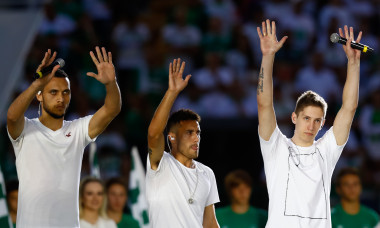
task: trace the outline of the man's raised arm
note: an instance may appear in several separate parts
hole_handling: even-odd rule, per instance
[[[89,124],[89,137],[92,139],[102,133],[109,124],[119,113],[121,109],[121,100],[120,91],[116,79],[115,69],[112,60],[112,56],[111,51],[107,53],[105,48],[103,47],[101,51],[99,47],[96,47],[97,58],[91,50],[90,55],[92,59],[97,68],[98,74],[90,72],[87,75],[94,78],[100,82],[105,86],[106,90],[106,95],[104,104],[92,117]]]
[[[154,170],[156,170],[163,155],[165,145],[164,132],[171,109],[178,95],[187,85],[191,75],[187,75],[185,79],[182,77],[185,66],[185,61],[181,65],[181,61],[178,57],[178,59],[173,61],[169,66],[169,87],[155,113],[149,126],[148,131],[148,148],[151,167]]]
[[[349,134],[352,122],[356,109],[358,105],[359,87],[360,67],[360,59],[361,51],[352,49],[350,45],[353,40],[354,42],[354,34],[352,26],[348,32],[348,26],[344,26],[344,36],[341,27],[339,30],[340,36],[347,38],[347,44],[343,48],[345,52],[348,59],[347,68],[347,76],[343,91],[342,100],[342,106],[337,115],[334,121],[333,130],[336,141],[338,145],[343,145],[347,141]],[[362,32],[360,32],[355,42],[360,42],[362,36]]]
[[[276,32],[276,26],[273,20],[271,24],[268,18],[267,22],[262,22],[262,33],[258,26],[257,30],[260,40],[260,46],[262,53],[263,57],[258,80],[257,95],[258,110],[259,128],[259,135],[265,140],[269,140],[276,126],[276,119],[273,104],[273,82],[272,78],[273,72],[273,66],[275,54],[283,45],[287,37],[283,37],[280,41],[277,41]]]
[[[13,101],[8,110],[7,115],[7,125],[8,131],[10,135],[13,139],[17,139],[23,131],[25,119],[24,118],[24,114],[35,97],[37,93],[43,89],[45,85],[49,82],[59,68],[61,66],[57,65],[53,69],[51,73],[41,78],[36,80],[24,91]],[[55,58],[57,53],[55,51],[52,56],[49,48],[45,53],[44,58],[38,68],[36,72],[41,71],[45,67],[49,65],[53,62]]]

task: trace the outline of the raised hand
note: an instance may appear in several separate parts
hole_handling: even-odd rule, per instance
[[[262,22],[262,33],[259,26],[257,29],[258,35],[260,39],[260,44],[261,50],[263,55],[273,55],[281,48],[288,37],[284,36],[280,41],[277,40],[276,33],[276,26],[274,21],[273,20],[271,24],[269,19],[266,19],[268,20]]]
[[[343,45],[343,48],[345,52],[348,59],[351,60],[358,60],[360,59],[361,51],[359,50],[353,49],[350,44],[353,42],[351,41],[359,43],[362,37],[362,32],[360,31],[356,41],[354,40],[354,36],[353,27],[350,27],[349,32],[346,24],[344,27],[344,34],[341,28],[339,28],[339,32],[340,36],[346,38],[347,40],[346,45]]]
[[[52,64],[56,57],[57,53],[55,51],[52,56],[51,51],[49,48],[47,52],[46,51],[44,57],[41,63],[38,67],[36,71],[37,72],[39,72],[44,68]],[[41,78],[36,80],[35,82],[39,84],[40,89],[42,89],[44,85],[46,85],[51,79],[54,76],[55,72],[61,67],[58,65],[54,67],[51,73]]]
[[[179,57],[178,59],[174,59],[173,63],[170,63],[169,68],[169,90],[178,93],[180,92],[186,87],[191,76],[192,75],[187,75],[185,79],[184,80],[182,76],[184,71],[185,65],[185,61],[184,63],[183,61],[181,65],[181,59]]]
[[[92,72],[88,72],[87,75],[94,78],[100,82],[105,85],[109,84],[110,82],[114,82],[116,79],[116,75],[114,66],[112,60],[112,55],[109,51],[107,55],[106,49],[102,46],[102,53],[97,45],[96,49],[97,57],[97,59],[95,55],[92,51],[90,51],[90,55],[93,61],[96,66],[98,73],[99,74],[96,74]]]

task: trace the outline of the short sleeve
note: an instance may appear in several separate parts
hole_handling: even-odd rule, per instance
[[[335,166],[338,161],[341,154],[348,140],[342,145],[340,146],[337,144],[335,136],[333,132],[333,127],[331,127],[325,134],[322,138],[317,141],[317,146],[321,152],[327,151],[326,152],[325,157],[326,157],[330,166],[329,169],[334,169]]]
[[[277,125],[269,139],[268,141],[267,141],[262,138],[258,132],[259,137],[261,150],[264,161],[270,161],[275,160],[276,156],[276,149],[281,136],[283,135]]]
[[[78,123],[78,126],[81,130],[82,133],[85,137],[85,145],[89,145],[88,144],[95,141],[97,137],[91,139],[89,135],[89,123],[93,115],[90,115],[85,117],[77,119]]]
[[[210,179],[210,190],[208,198],[207,198],[205,207],[210,205],[213,204],[220,202],[215,176],[213,172],[210,168],[206,168],[208,169],[207,172]]]
[[[151,166],[149,154],[147,156],[147,164],[146,168],[147,172],[146,171],[147,175],[146,175],[149,179],[149,177],[153,177],[157,175],[162,172],[165,168],[166,164],[166,157],[165,153],[167,152],[164,152],[162,157],[160,161],[157,169],[155,170],[152,169]]]
[[[23,131],[21,133],[18,137],[19,138],[13,139],[9,133],[8,129],[8,125],[7,128],[7,133],[10,140],[14,148],[16,158],[18,156],[19,152],[21,149],[23,144],[24,138],[24,137],[26,130],[30,125],[31,124],[29,119],[25,117],[23,118],[25,118]]]

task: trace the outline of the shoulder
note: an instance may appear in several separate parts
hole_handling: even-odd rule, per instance
[[[210,174],[214,175],[214,174],[213,170],[209,167],[200,162],[194,160],[196,164],[197,168],[198,168],[203,171],[207,173],[208,174]]]
[[[374,219],[379,220],[379,216],[377,212],[374,210],[366,206],[362,205],[361,204],[361,209],[364,213],[369,215],[371,217],[376,218]]]
[[[225,206],[227,207],[220,207],[216,209],[215,210],[216,215],[218,216],[222,216],[231,212],[231,210],[230,206]]]
[[[250,209],[250,210],[256,214],[263,216],[268,216],[268,212],[265,210],[260,208],[256,208],[251,206]]]

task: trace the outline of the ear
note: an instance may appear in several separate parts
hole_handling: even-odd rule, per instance
[[[36,95],[37,100],[40,102],[44,101],[43,100],[42,95],[42,91],[38,91],[38,93]]]
[[[297,116],[295,112],[293,112],[291,116],[291,117],[293,124],[296,124]]]

